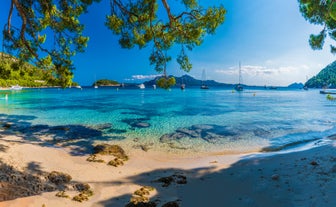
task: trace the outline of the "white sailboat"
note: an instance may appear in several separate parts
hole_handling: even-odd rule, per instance
[[[22,90],[23,87],[22,87],[17,84],[18,85],[11,86],[11,88],[9,89],[14,90]]]
[[[95,77],[94,88],[97,89],[98,87],[96,79],[96,74]]]
[[[237,85],[235,86],[235,90],[239,92],[239,91],[243,91],[243,87],[241,83],[242,83],[241,67],[241,62],[239,62],[239,81]]]
[[[181,90],[184,90],[186,85],[184,84],[183,80],[183,76],[181,76],[181,85],[180,86]]]
[[[204,69],[203,68],[202,75],[202,84],[200,88],[203,89],[209,89],[209,87],[205,84],[206,78],[206,74]]]
[[[143,83],[137,86],[140,88],[141,89],[145,89],[145,85]]]
[[[306,85],[308,81],[308,76],[306,76],[306,82],[303,88],[304,90],[308,90],[308,86]]]

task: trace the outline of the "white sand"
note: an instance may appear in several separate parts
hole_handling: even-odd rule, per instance
[[[2,161],[22,171],[27,172],[27,166],[36,166],[41,171],[45,172],[58,171],[70,174],[75,182],[89,183],[95,193],[89,200],[81,203],[64,198],[55,197],[57,191],[45,193],[38,195],[0,202],[0,206],[14,206],[21,207],[28,206],[41,207],[44,203],[46,207],[75,206],[109,206],[122,207],[129,202],[134,191],[145,185],[153,186],[157,189],[150,194],[150,201],[156,201],[160,207],[166,202],[179,200],[180,206],[186,207],[209,206],[299,206],[336,206],[336,154],[333,144],[323,146],[304,151],[272,156],[243,159],[245,155],[213,155],[198,157],[183,157],[177,155],[154,152],[150,150],[146,153],[140,149],[127,149],[126,152],[131,159],[123,166],[117,167],[109,166],[103,163],[94,163],[86,161],[87,156],[73,156],[69,154],[67,149],[42,146],[35,144],[24,143],[18,137],[10,136],[0,139],[0,156]],[[162,177],[174,175],[185,175],[187,179],[187,184],[178,184],[174,182],[167,187],[162,187],[162,183],[151,182]],[[67,192],[72,196],[75,192]]]

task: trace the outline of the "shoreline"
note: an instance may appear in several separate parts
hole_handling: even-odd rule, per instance
[[[168,202],[177,202],[181,206],[218,206],[224,202],[227,206],[311,206],[315,204],[319,206],[333,206],[336,202],[333,196],[336,173],[336,154],[334,157],[334,151],[336,144],[333,140],[323,145],[284,154],[275,154],[268,156],[260,156],[260,153],[235,155],[201,155],[193,157],[181,157],[177,155],[161,153],[154,151],[146,152],[140,149],[126,149],[125,151],[129,158],[123,166],[115,167],[101,163],[85,161],[89,155],[71,155],[73,149],[43,145],[39,143],[30,143],[14,135],[8,135],[0,139],[0,151],[2,162],[12,166],[18,171],[29,173],[28,166],[33,166],[41,172],[59,171],[70,174],[74,181],[88,183],[95,194],[87,201],[77,202],[69,199],[56,197],[57,191],[47,192],[33,196],[26,197],[0,202],[0,206],[47,206],[125,206],[132,198],[135,191],[144,186],[151,186],[156,189],[147,196],[149,200],[155,202],[160,206]],[[174,180],[169,186],[163,187],[162,183],[153,182],[164,177],[170,177]],[[180,177],[186,177],[186,183],[180,184],[175,179]],[[75,194],[69,190],[69,194]]]

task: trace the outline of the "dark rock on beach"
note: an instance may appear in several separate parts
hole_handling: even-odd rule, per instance
[[[84,200],[87,200],[89,196],[93,195],[93,192],[88,184],[71,181],[72,179],[70,175],[62,172],[54,171],[50,172],[36,171],[26,170],[22,171],[15,168],[7,164],[0,161],[0,202],[14,199],[24,197],[38,195],[44,192],[50,192],[60,190],[56,195],[58,197],[69,198],[65,190],[69,189],[73,189],[79,192],[84,195]]]
[[[49,181],[57,185],[62,185],[70,182],[72,178],[69,174],[64,173],[55,171],[53,171],[46,177],[50,180]]]
[[[187,184],[187,177],[183,175],[177,174],[175,174],[170,176],[164,177],[162,177],[154,181],[155,182],[157,182],[162,183],[162,187],[167,187],[171,185],[172,183],[181,184]]]
[[[103,144],[99,144],[93,147],[93,152],[94,154],[107,155],[112,155],[119,159],[124,160],[124,161],[128,160],[128,157],[125,152],[121,147],[117,145]]]
[[[177,201],[172,201],[170,202],[166,203],[161,207],[179,207],[180,206]]]
[[[156,207],[157,205],[156,203],[152,202],[141,202],[134,204],[136,203],[129,202],[131,203],[129,203],[124,207]]]

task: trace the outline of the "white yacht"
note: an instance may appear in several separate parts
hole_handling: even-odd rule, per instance
[[[137,86],[141,89],[145,89],[145,85],[143,84],[141,84]]]
[[[18,85],[14,85],[16,86],[11,86],[11,88],[9,89],[14,90],[22,90],[23,87],[22,87]]]

